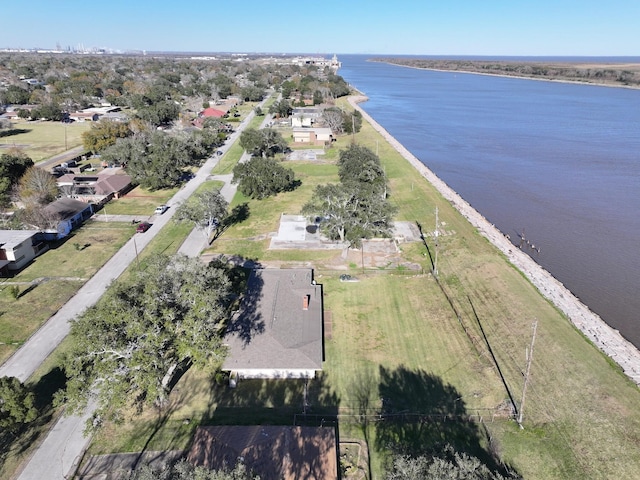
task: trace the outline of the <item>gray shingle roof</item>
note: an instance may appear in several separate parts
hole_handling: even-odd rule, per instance
[[[228,327],[225,341],[229,348],[229,354],[223,366],[223,370],[271,369],[276,370],[306,369],[311,370],[321,370],[323,358],[323,319],[322,286],[312,284],[314,272],[310,269],[259,269],[252,272],[247,293],[240,310]],[[302,309],[306,297],[308,302],[308,309]]]

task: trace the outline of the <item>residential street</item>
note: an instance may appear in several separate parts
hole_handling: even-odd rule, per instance
[[[22,381],[26,381],[67,335],[70,329],[69,321],[97,302],[113,280],[117,279],[135,258],[149,243],[171,219],[176,210],[176,206],[188,199],[202,183],[210,179],[210,173],[221,157],[216,155],[208,159],[193,178],[182,187],[167,203],[171,208],[162,215],[152,217],[153,226],[146,233],[136,234],[53,316],[11,357],[0,368],[0,376],[14,376]],[[95,408],[91,404],[82,415],[62,417],[51,430],[18,477],[21,480],[66,479],[73,473],[91,439],[83,435],[84,422],[90,417]],[[193,230],[178,252],[191,256],[197,256],[207,244],[201,231]],[[253,110],[220,149],[225,153],[237,140],[242,131],[254,116]],[[231,201],[237,186],[226,183],[222,191],[227,201]],[[218,178],[230,181],[230,175]],[[264,124],[271,117],[265,116]]]

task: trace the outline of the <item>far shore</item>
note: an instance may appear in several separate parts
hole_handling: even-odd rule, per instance
[[[437,189],[440,194],[486,238],[507,257],[510,262],[523,273],[542,295],[555,305],[572,323],[578,329],[605,354],[621,367],[625,374],[640,387],[640,351],[617,331],[606,323],[600,316],[593,312],[560,282],[538,264],[528,255],[516,247],[492,224],[451,188],[428,168],[370,116],[359,104],[369,99],[363,95],[349,96],[349,103],[359,111],[368,122],[428,181]]]
[[[593,86],[615,88],[621,88],[635,90],[640,90],[640,85],[627,85],[608,83],[602,83],[565,79],[548,78],[536,76],[512,75],[465,70],[449,69],[444,69],[407,65],[396,63],[389,61],[377,61],[380,63],[384,63],[395,66],[420,70],[425,70],[449,73],[486,76],[538,81],[568,84]]]

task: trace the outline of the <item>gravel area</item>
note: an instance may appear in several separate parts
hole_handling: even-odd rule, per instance
[[[522,271],[543,296],[548,299],[568,317],[570,321],[602,351],[619,365],[636,384],[640,386],[640,351],[617,331],[604,322],[599,315],[593,312],[576,297],[560,282],[535,262],[528,255],[517,248],[493,225],[423,164],[357,104],[368,99],[364,96],[352,96],[349,100],[352,106],[360,111],[365,119],[425,178],[484,236],[496,247],[506,255],[512,264]]]

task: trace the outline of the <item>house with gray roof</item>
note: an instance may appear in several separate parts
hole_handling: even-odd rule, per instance
[[[45,213],[56,220],[57,228],[54,230],[45,230],[46,233],[55,233],[55,239],[60,239],[66,237],[74,229],[79,227],[82,223],[93,215],[92,204],[69,198],[61,198],[51,203],[44,208]]]
[[[312,269],[254,269],[251,274],[247,291],[240,308],[228,326],[224,341],[228,348],[228,355],[221,370],[231,372],[231,379],[252,378],[312,378],[321,370],[324,357],[323,330],[323,298],[322,285],[315,283]]]

